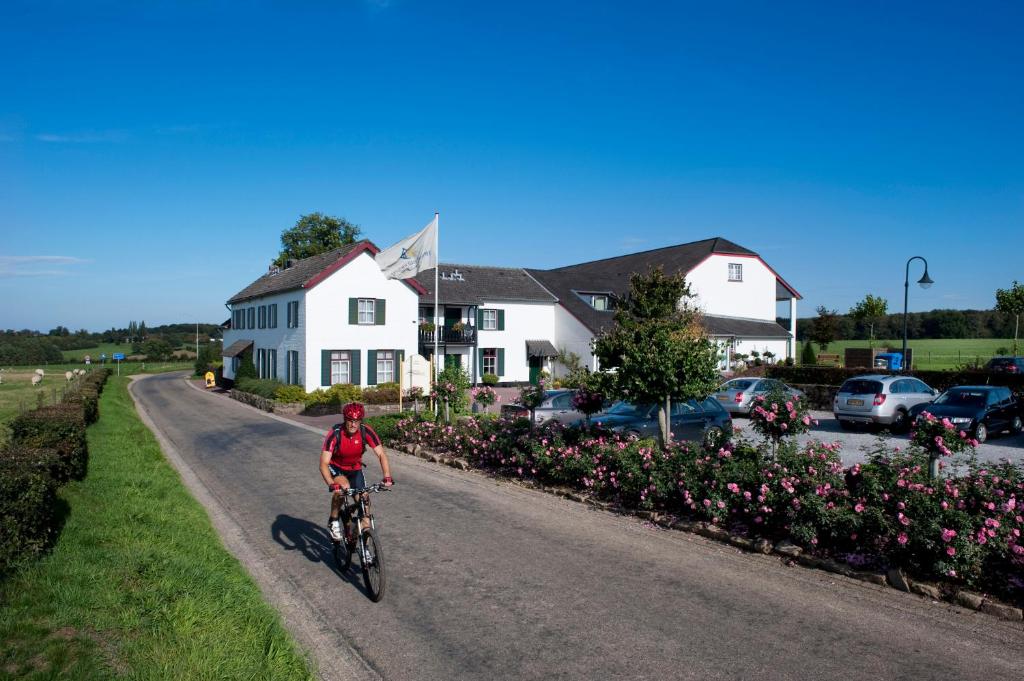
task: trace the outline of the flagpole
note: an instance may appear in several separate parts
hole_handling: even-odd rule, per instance
[[[439,305],[439,269],[440,265],[439,248],[439,212],[435,211],[435,242],[434,246],[435,260],[435,277],[434,288],[435,292],[434,317],[434,359],[435,357],[433,378],[436,382],[437,371],[441,362],[438,362],[440,326],[438,321]]]

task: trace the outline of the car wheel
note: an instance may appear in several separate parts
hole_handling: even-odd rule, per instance
[[[897,410],[890,425],[890,431],[894,433],[902,433],[909,429],[909,420],[907,412],[901,409]]]
[[[983,423],[979,423],[975,428],[974,438],[980,443],[986,442],[988,435],[988,431],[986,425]]]
[[[721,445],[724,439],[724,433],[719,427],[710,427],[705,433],[703,439],[703,444],[706,450],[717,450]]]
[[[1020,416],[1016,416],[1011,420],[1010,427],[1010,432],[1014,434],[1018,434],[1024,429],[1024,425]]]

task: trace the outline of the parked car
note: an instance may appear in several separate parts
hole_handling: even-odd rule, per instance
[[[700,442],[709,448],[714,448],[732,436],[732,421],[730,415],[715,398],[710,397],[703,400],[673,401],[671,409],[671,432],[674,440]],[[592,417],[592,421],[616,432],[644,438],[659,436],[658,409],[657,405],[636,405],[621,401],[615,403],[607,410]]]
[[[985,370],[994,373],[1001,373],[1024,374],[1024,357],[1001,356],[993,357],[985,366]]]
[[[984,442],[989,435],[1007,431],[1013,434],[1021,432],[1022,422],[1019,404],[1008,387],[988,386],[957,386],[947,390],[929,404],[918,405],[911,410],[912,418],[918,418],[922,411],[927,411],[938,418],[947,418],[959,429],[969,433],[980,442]]]
[[[856,424],[874,424],[886,426],[893,432],[907,431],[911,423],[910,412],[916,405],[931,402],[938,393],[919,379],[907,376],[877,375],[872,374],[850,378],[843,383],[834,400],[834,415],[843,429],[851,429]]]
[[[778,380],[765,378],[748,377],[732,379],[720,386],[717,392],[711,394],[731,415],[749,415],[754,405],[754,399],[760,395],[766,395],[772,392],[780,392],[788,395],[793,399],[803,399],[805,393]]]
[[[585,414],[574,409],[572,401],[575,390],[560,389],[545,391],[545,401],[534,410],[534,421],[539,424],[554,420],[569,425],[585,419]],[[529,411],[525,406],[514,404],[504,404],[500,411],[502,417],[509,418],[529,418]]]

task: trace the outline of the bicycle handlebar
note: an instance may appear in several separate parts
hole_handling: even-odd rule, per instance
[[[390,491],[390,488],[385,486],[382,482],[362,488],[351,488],[340,490],[338,491],[346,496],[352,497],[364,493],[368,493]]]

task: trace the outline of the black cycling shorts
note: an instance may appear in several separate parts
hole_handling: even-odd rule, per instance
[[[343,470],[329,463],[329,468],[332,478],[336,478],[343,475],[348,481],[351,488],[360,489],[365,487],[365,480],[362,470],[349,471]]]

